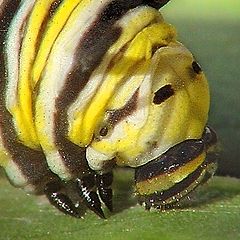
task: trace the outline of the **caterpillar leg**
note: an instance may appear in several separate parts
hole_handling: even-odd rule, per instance
[[[101,199],[109,210],[112,212],[113,208],[112,203],[112,197],[113,195],[111,187],[113,180],[113,173],[111,172],[109,172],[104,174],[98,175],[96,177],[96,183],[98,190],[99,195]]]
[[[66,214],[74,217],[79,218],[82,216],[77,207],[75,207],[75,206],[71,199],[65,194],[61,192],[62,188],[62,184],[60,182],[54,181],[56,182],[51,182],[47,184],[44,190],[45,194],[52,205],[62,212]]]
[[[100,175],[96,174],[90,174],[85,176],[81,178],[77,178],[75,184],[76,188],[79,192],[78,193],[84,205],[91,210],[97,214],[100,218],[105,218],[103,211],[101,207],[101,203],[100,198],[110,211],[112,211],[112,192],[111,185],[113,181],[113,176],[112,172],[108,172]],[[71,199],[65,191],[67,187],[62,184],[61,181],[56,180],[51,182],[47,183],[44,189],[44,192],[48,199],[51,204],[59,210],[64,213],[71,216],[78,218],[82,217],[82,213],[81,213],[79,208],[75,206],[74,202]]]
[[[214,174],[217,165],[216,161],[211,152],[211,148],[216,140],[216,135],[211,129],[207,127],[201,139],[190,139],[176,145],[154,160],[136,169],[135,174],[136,190],[140,204],[145,204],[145,208],[149,210],[151,207],[160,208],[172,205],[188,194],[200,184],[205,182]],[[210,151],[209,157],[205,157],[208,151]]]
[[[105,218],[103,211],[101,207],[101,202],[98,195],[96,191],[96,179],[95,174],[90,174],[86,176],[84,176],[84,177],[80,179],[81,178],[76,179],[78,188],[80,196],[86,206],[91,210],[96,213],[99,217],[104,218]]]

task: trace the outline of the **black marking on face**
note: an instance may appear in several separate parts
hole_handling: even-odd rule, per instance
[[[204,144],[202,140],[196,140],[190,139],[192,140],[186,140],[176,145],[160,156],[146,164],[137,168],[136,169],[135,174],[135,178],[136,182],[147,181],[145,180],[151,179],[160,175],[168,173],[171,173],[175,171],[182,166],[190,162],[196,158],[203,153],[204,149]]]
[[[167,85],[166,85],[162,87],[157,91],[154,94],[153,103],[157,105],[161,104],[162,103],[169,98],[174,95],[174,90],[170,84],[169,84]]]
[[[199,64],[195,61],[192,62],[192,67],[194,71],[196,74],[200,74],[202,71],[202,70]]]
[[[99,135],[103,137],[106,136],[107,136],[108,132],[108,127],[106,126],[104,127],[102,127],[99,132]]]

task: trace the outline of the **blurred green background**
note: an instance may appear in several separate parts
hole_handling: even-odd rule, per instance
[[[50,206],[43,200],[33,196],[25,194],[22,190],[13,188],[0,173],[0,240],[45,239],[70,240],[83,239],[113,240],[117,239],[176,240],[213,240],[230,239],[235,240],[240,239],[240,181],[233,178],[223,178],[216,177],[207,184],[199,189],[177,209],[163,212],[154,211],[146,212],[137,204],[133,194],[132,183],[133,174],[130,170],[125,171],[117,170],[114,185],[114,202],[115,210],[113,215],[108,214],[108,220],[101,220],[89,211],[83,220],[74,219],[63,215]],[[240,88],[239,78],[240,74],[240,0],[172,0],[162,11],[166,20],[176,26],[178,30],[179,39],[192,51],[208,77],[211,91],[212,99],[209,123],[216,131],[219,137],[221,151],[219,158],[219,174],[225,175],[240,176],[239,144],[240,136],[239,122],[240,102],[239,92]]]

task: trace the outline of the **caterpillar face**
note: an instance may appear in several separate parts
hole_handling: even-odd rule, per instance
[[[206,126],[209,104],[209,93],[207,81],[200,67],[190,52],[176,40],[176,30],[165,21],[158,10],[169,1],[142,1],[52,0],[6,0],[0,4],[0,62],[0,97],[0,165],[3,166],[11,182],[15,185],[40,194],[46,194],[52,204],[63,212],[79,218],[80,212],[65,189],[71,184],[73,189],[78,188],[79,196],[86,206],[102,217],[101,200],[112,211],[112,166],[128,166],[136,169],[136,192],[141,203],[145,203],[147,208],[169,204],[181,198],[214,173],[216,164],[214,159],[206,158],[206,154],[216,141],[215,133]]]

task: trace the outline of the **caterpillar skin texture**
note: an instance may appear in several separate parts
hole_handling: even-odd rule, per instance
[[[217,138],[213,130],[206,126],[209,108],[209,92],[207,80],[201,68],[192,55],[176,38],[176,28],[165,22],[159,10],[169,1],[128,0],[103,1],[93,0],[3,0],[0,5],[0,163],[12,184],[34,194],[45,194],[53,205],[63,212],[75,217],[82,217],[81,213],[77,205],[78,201],[104,219],[103,202],[111,212],[112,208],[112,191],[111,186],[113,179],[112,171],[115,166],[135,168],[135,190],[140,203],[145,205],[146,209],[153,207],[159,208],[175,203],[213,175],[216,168],[216,162],[212,150]]]

